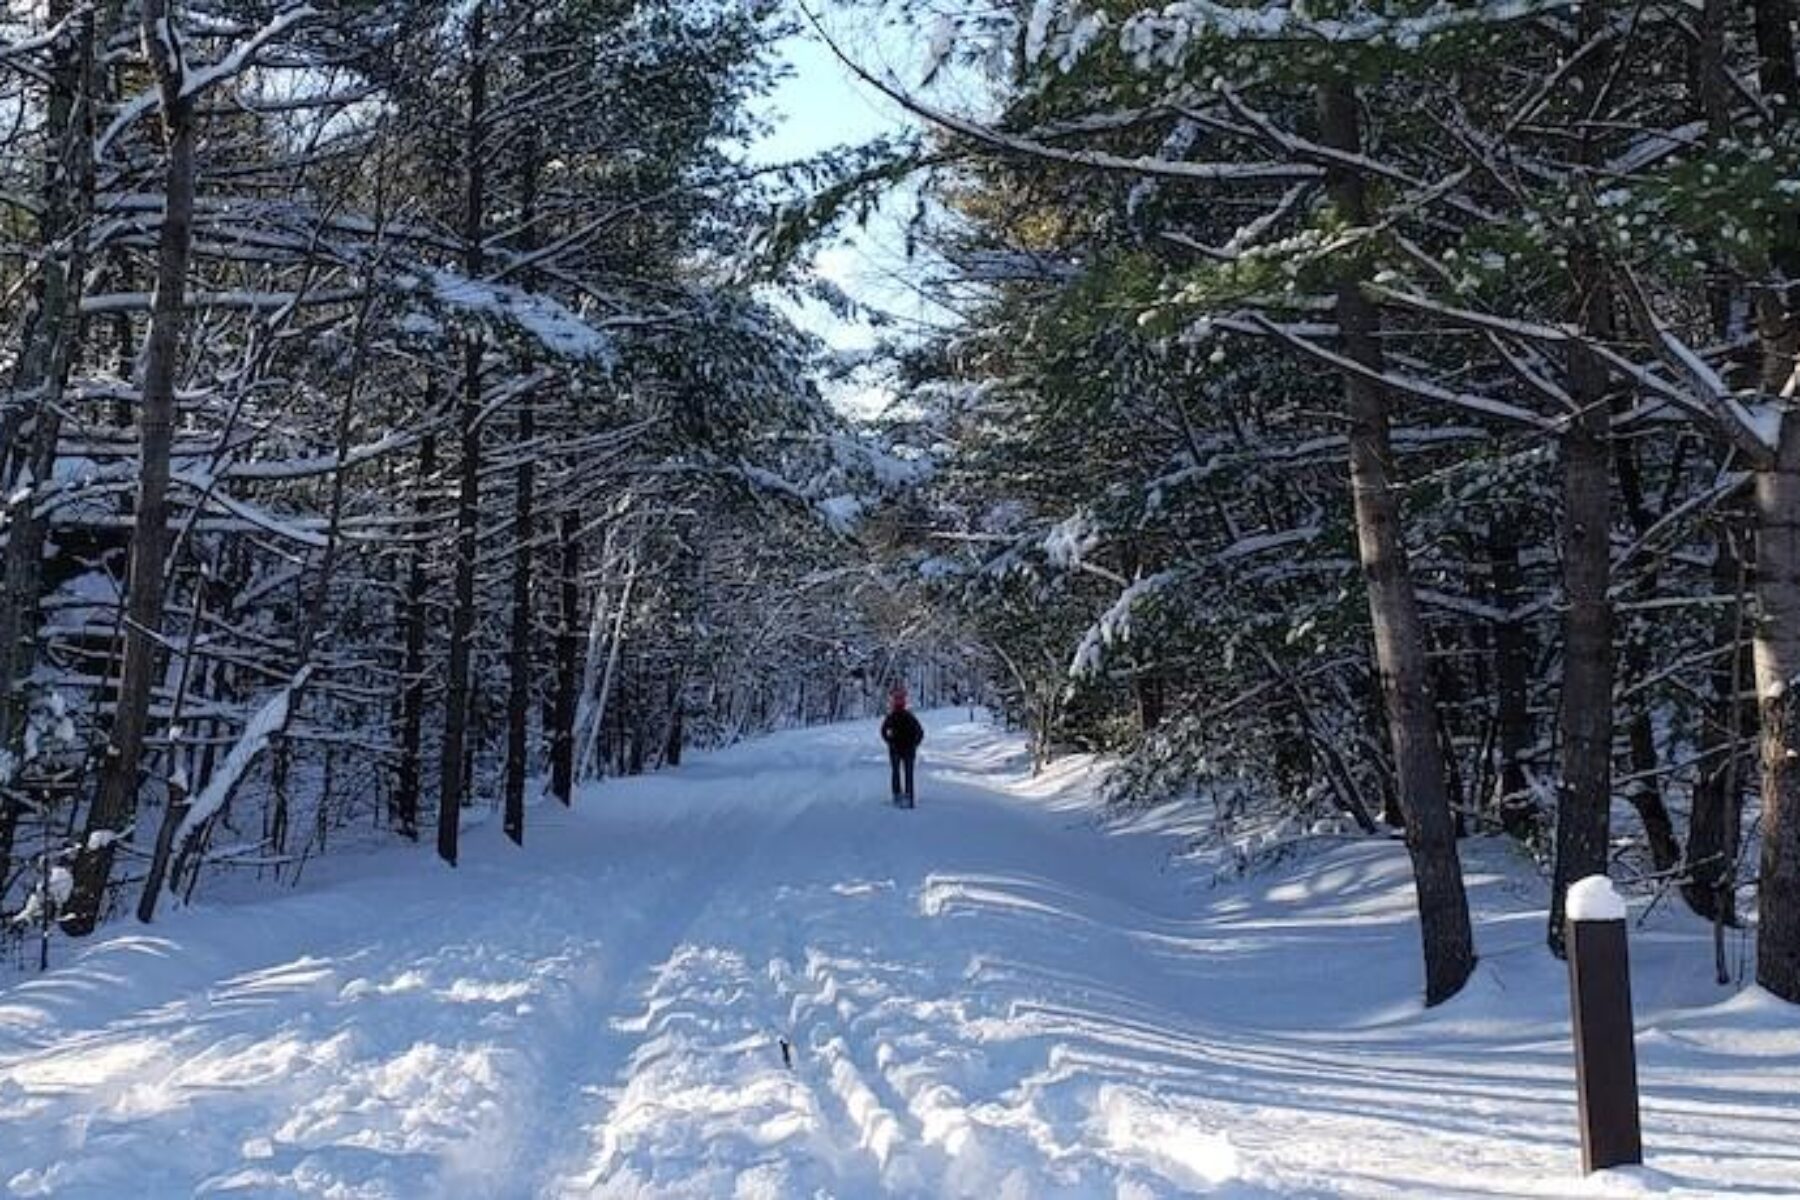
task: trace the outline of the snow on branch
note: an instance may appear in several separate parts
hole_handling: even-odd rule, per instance
[[[92,12],[93,5],[85,3],[75,6],[53,25],[34,35],[10,41],[0,36],[0,64],[41,77],[41,72],[29,60],[53,48],[72,32],[78,22],[86,20]]]
[[[215,506],[251,526],[310,548],[318,549],[326,547],[327,538],[322,534],[249,503],[230,496],[217,487],[217,480],[211,476],[194,472],[171,472],[170,481],[189,487],[201,496],[203,505]]]
[[[284,731],[289,721],[294,698],[310,679],[314,669],[310,665],[303,668],[253,715],[227,757],[192,803],[175,834],[174,845],[184,846],[231,798],[250,768],[276,735]]]
[[[1456,194],[1455,190],[1472,171],[1465,167],[1434,183],[1414,176],[1407,171],[1363,153],[1353,153],[1323,144],[1282,128],[1268,115],[1254,108],[1233,89],[1222,83],[1215,89],[1228,108],[1246,124],[1248,132],[1253,132],[1278,151],[1297,159],[1329,166],[1340,166],[1394,181],[1414,190],[1413,202],[1418,203],[1441,199],[1479,220],[1494,221],[1499,219],[1498,215]],[[1201,115],[1184,107],[1179,110],[1196,119]]]
[[[1253,315],[1252,320],[1266,332],[1304,354],[1322,361],[1343,372],[1354,374],[1399,393],[1450,405],[1538,430],[1554,431],[1556,423],[1528,410],[1497,399],[1463,391],[1454,391],[1415,377],[1377,370],[1290,332],[1258,315]]]
[[[1640,134],[1624,152],[1606,164],[1605,170],[1611,174],[1628,175],[1641,171],[1683,151],[1691,149],[1702,141],[1709,129],[1706,120],[1696,120],[1669,130],[1652,129]]]
[[[425,268],[417,273],[402,274],[394,281],[401,289],[422,294],[434,302],[455,310],[478,313],[500,319],[536,339],[546,350],[560,358],[591,362],[609,373],[617,364],[618,352],[613,338],[584,321],[582,317],[553,298],[504,283],[471,279],[442,268]]]
[[[279,12],[262,28],[241,41],[219,61],[191,70],[184,61],[174,29],[172,15],[165,13],[161,19],[151,23],[157,34],[153,44],[147,37],[146,50],[162,59],[161,72],[178,81],[176,95],[179,100],[192,100],[215,85],[239,75],[256,65],[257,56],[272,42],[320,14],[308,4],[302,4]],[[96,141],[96,154],[103,157],[120,134],[138,120],[161,106],[163,97],[159,86],[153,86],[140,91],[124,104]]]
[[[1534,19],[1552,13],[1576,10],[1579,0],[1487,0],[1481,3],[1433,6],[1418,15],[1393,16],[1352,5],[1342,17],[1313,17],[1302,4],[1236,4],[1202,0],[1181,0],[1127,19],[1120,27],[1119,46],[1140,70],[1179,64],[1197,39],[1209,37],[1252,42],[1321,42],[1337,44],[1387,45],[1412,50],[1438,35],[1458,30]]]
[[[1086,632],[1078,646],[1068,672],[1072,679],[1090,675],[1098,670],[1106,648],[1130,638],[1134,611],[1137,606],[1177,582],[1181,576],[1180,572],[1169,570],[1134,581],[1121,592],[1114,602]]]
[[[324,306],[354,302],[363,298],[364,292],[359,288],[317,289],[298,292],[239,289],[188,294],[184,302],[190,310],[219,309],[250,311],[278,311],[295,305]],[[99,293],[82,297],[81,312],[85,315],[151,311],[153,295],[146,291],[113,293]]]
[[[1291,186],[1272,207],[1237,229],[1222,247],[1208,246],[1191,237],[1177,232],[1165,231],[1160,234],[1165,239],[1193,250],[1218,261],[1234,261],[1263,242],[1266,236],[1287,220],[1312,193],[1313,184],[1305,182]]]
[[[309,5],[303,4],[277,14],[269,23],[236,46],[217,62],[192,71],[183,78],[180,93],[183,98],[192,98],[215,84],[238,75],[254,64],[257,54],[271,42],[319,14]]]
[[[1130,640],[1135,609],[1185,577],[1184,570],[1170,569],[1126,584],[1111,606],[1085,632],[1067,671],[1072,679],[1097,672],[1107,647]],[[1323,532],[1317,524],[1294,529],[1243,537],[1213,556],[1213,561],[1223,564],[1271,551],[1309,544]],[[1080,517],[1059,525],[1045,545],[1055,556],[1053,545],[1060,544],[1062,552],[1077,567],[1081,550],[1071,545],[1085,540]],[[1123,584],[1123,579],[1106,571],[1104,576]]]
[[[1010,133],[929,105],[891,79],[878,76],[849,56],[826,34],[815,19],[812,26],[830,50],[852,73],[914,115],[951,133],[1009,154],[1100,170],[1212,183],[1258,183],[1324,179],[1325,169],[1316,165],[1281,162],[1199,162],[1142,156],[1128,157],[1100,151],[1063,149],[1028,134]]]
[[[328,475],[339,470],[363,465],[417,444],[422,438],[418,430],[400,430],[350,448],[340,456],[335,452],[299,458],[240,461],[231,462],[220,473],[224,478],[242,480],[293,480]]]
[[[1267,552],[1271,550],[1305,546],[1317,540],[1322,535],[1322,528],[1318,523],[1292,529],[1243,537],[1213,556],[1216,562],[1225,563]]]
[[[1286,162],[1214,162],[1171,160],[1144,156],[1129,157],[1096,150],[1071,150],[1052,146],[1029,136],[1007,133],[923,104],[894,88],[883,88],[892,98],[918,116],[964,137],[1022,157],[1033,157],[1081,167],[1198,182],[1227,183],[1252,183],[1323,180],[1326,169],[1315,165]]]
[[[1100,542],[1099,532],[1090,515],[1084,511],[1054,525],[1043,539],[1042,548],[1052,565],[1064,568],[1077,567]]]
[[[1666,380],[1650,365],[1636,362],[1608,344],[1581,337],[1570,329],[1465,309],[1413,293],[1400,291],[1377,284],[1364,288],[1379,300],[1490,333],[1543,344],[1566,345],[1577,342],[1639,388],[1712,425],[1755,461],[1765,461],[1773,451],[1777,411],[1765,405],[1748,408],[1703,358],[1675,336],[1650,307],[1630,272],[1622,272],[1625,298],[1644,333],[1655,341],[1658,353],[1690,379],[1692,387]]]
[[[146,88],[124,104],[96,141],[95,154],[97,158],[104,158],[119,135],[142,117],[157,107],[160,97],[155,88]]]
[[[1769,405],[1746,406],[1723,379],[1699,354],[1691,348],[1658,316],[1632,271],[1621,271],[1626,301],[1642,331],[1653,339],[1660,355],[1690,380],[1704,410],[1730,440],[1756,462],[1767,462],[1777,450],[1782,410]]]

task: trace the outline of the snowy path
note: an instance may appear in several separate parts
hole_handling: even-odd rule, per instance
[[[487,828],[471,833],[464,867],[452,875],[417,854],[338,859],[300,893],[190,913],[147,932],[121,927],[48,976],[0,986],[0,1194],[78,1196],[911,1196],[926,1197],[1700,1194],[1800,1195],[1800,1021],[1754,993],[1718,1005],[1692,931],[1678,925],[1637,937],[1649,1172],[1590,1183],[1578,1180],[1561,974],[1538,948],[1539,918],[1500,858],[1474,875],[1486,958],[1471,993],[1432,1015],[1419,1012],[1404,858],[1394,844],[1357,843],[1251,884],[1210,890],[1193,869],[1165,870],[1168,838],[1089,829],[1087,781],[1078,768],[1027,780],[1012,740],[942,714],[931,727],[918,811],[891,810],[868,723],[785,735],[583,796],[573,812],[536,807],[523,856]]]

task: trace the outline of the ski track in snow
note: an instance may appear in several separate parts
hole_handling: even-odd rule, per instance
[[[488,825],[468,832],[462,868],[438,869],[426,848],[323,859],[298,893],[215,902],[147,929],[118,924],[47,975],[0,985],[0,1194],[65,1196],[604,1197],[1096,1197],[1800,1195],[1800,1019],[1766,995],[1712,988],[1705,931],[1676,915],[1633,933],[1648,1168],[1579,1179],[1564,978],[1541,948],[1541,911],[1498,843],[1468,843],[1483,962],[1466,994],[1435,1012],[1419,1010],[1415,926],[1399,844],[1355,841],[1248,882],[1209,888],[1202,870],[1168,865],[1174,831],[1094,829],[1090,775],[1079,760],[1030,779],[1017,740],[946,713],[930,714],[917,811],[892,810],[873,722],[782,734],[655,776],[591,788],[571,810],[532,808],[523,856]]]

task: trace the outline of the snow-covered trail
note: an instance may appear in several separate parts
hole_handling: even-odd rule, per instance
[[[1737,1194],[1800,1195],[1800,1033],[1790,1012],[1751,992],[1720,1005],[1684,926],[1637,936],[1648,1173],[1579,1181],[1562,976],[1539,948],[1540,916],[1497,849],[1471,846],[1485,960],[1467,996],[1422,1014],[1404,856],[1394,843],[1353,843],[1261,880],[1211,890],[1193,868],[1168,868],[1169,837],[1092,829],[1090,781],[1079,763],[1030,780],[1014,739],[950,714],[932,714],[916,812],[885,804],[886,769],[870,722],[786,734],[583,795],[574,810],[534,807],[523,854],[487,828],[472,831],[456,873],[419,852],[337,857],[299,893],[188,912],[149,931],[121,927],[51,974],[0,987],[0,1192],[23,1195],[620,1196],[1160,1196]]]

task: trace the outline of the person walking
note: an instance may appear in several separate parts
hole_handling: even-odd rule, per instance
[[[917,750],[924,740],[924,732],[919,720],[907,709],[908,699],[904,685],[895,685],[890,694],[890,711],[881,726],[880,733],[889,750],[893,799],[895,806],[915,807],[914,773]]]

